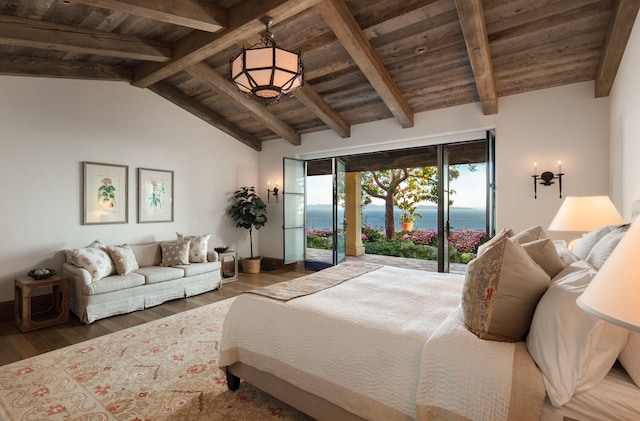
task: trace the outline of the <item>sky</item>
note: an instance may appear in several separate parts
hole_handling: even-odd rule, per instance
[[[453,206],[458,207],[484,208],[486,199],[486,178],[485,165],[478,165],[478,170],[475,172],[470,172],[467,165],[459,165],[460,177],[451,183],[451,188],[457,191],[453,197]],[[331,175],[325,175],[321,176],[307,177],[307,203],[311,205],[320,204],[331,204]],[[385,203],[380,199],[374,199],[373,203],[382,205]],[[433,203],[424,203],[427,205],[433,205]]]

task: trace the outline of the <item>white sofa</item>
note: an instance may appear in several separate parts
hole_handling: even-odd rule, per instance
[[[139,268],[123,275],[113,274],[97,279],[87,269],[71,264],[67,253],[67,260],[63,265],[63,274],[69,278],[70,286],[70,309],[84,323],[90,323],[96,320],[118,314],[126,313],[158,305],[166,301],[196,295],[219,288],[221,283],[220,263],[216,251],[207,251],[207,263],[192,263],[168,267],[162,266],[161,241],[143,244],[129,245],[133,252]]]

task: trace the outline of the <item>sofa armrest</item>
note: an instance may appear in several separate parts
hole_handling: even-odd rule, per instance
[[[207,261],[210,262],[215,262],[219,261],[219,257],[217,252],[215,251],[208,251],[207,254]]]
[[[90,274],[86,269],[80,268],[68,263],[63,263],[63,273],[74,279],[74,282],[79,284],[83,286],[87,285],[91,283],[91,278]]]

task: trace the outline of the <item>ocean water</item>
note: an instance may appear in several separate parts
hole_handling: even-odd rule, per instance
[[[450,207],[450,221],[451,229],[456,231],[461,230],[486,230],[486,213],[485,209]],[[331,205],[307,205],[307,229],[332,229],[332,212]],[[423,218],[416,217],[413,227],[414,230],[435,230],[437,227],[437,207],[433,206],[419,206],[416,211],[422,214]],[[363,209],[363,224],[364,224],[383,231],[385,227],[385,211],[383,206],[375,206],[369,205]],[[401,210],[395,209],[395,228],[398,232],[401,228],[400,223]]]

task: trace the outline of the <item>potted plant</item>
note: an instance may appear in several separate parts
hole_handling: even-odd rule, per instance
[[[267,207],[263,200],[256,194],[254,187],[247,187],[245,186],[235,191],[232,198],[232,204],[228,210],[228,214],[236,223],[236,228],[244,228],[249,230],[250,242],[250,258],[242,259],[242,268],[244,273],[259,273],[262,256],[253,257],[253,245],[252,234],[254,227],[257,231],[267,223]]]
[[[411,231],[413,228],[413,223],[416,217],[422,217],[422,214],[416,212],[416,203],[420,200],[420,196],[414,193],[406,192],[396,200],[396,205],[402,212],[400,219],[402,231]]]

